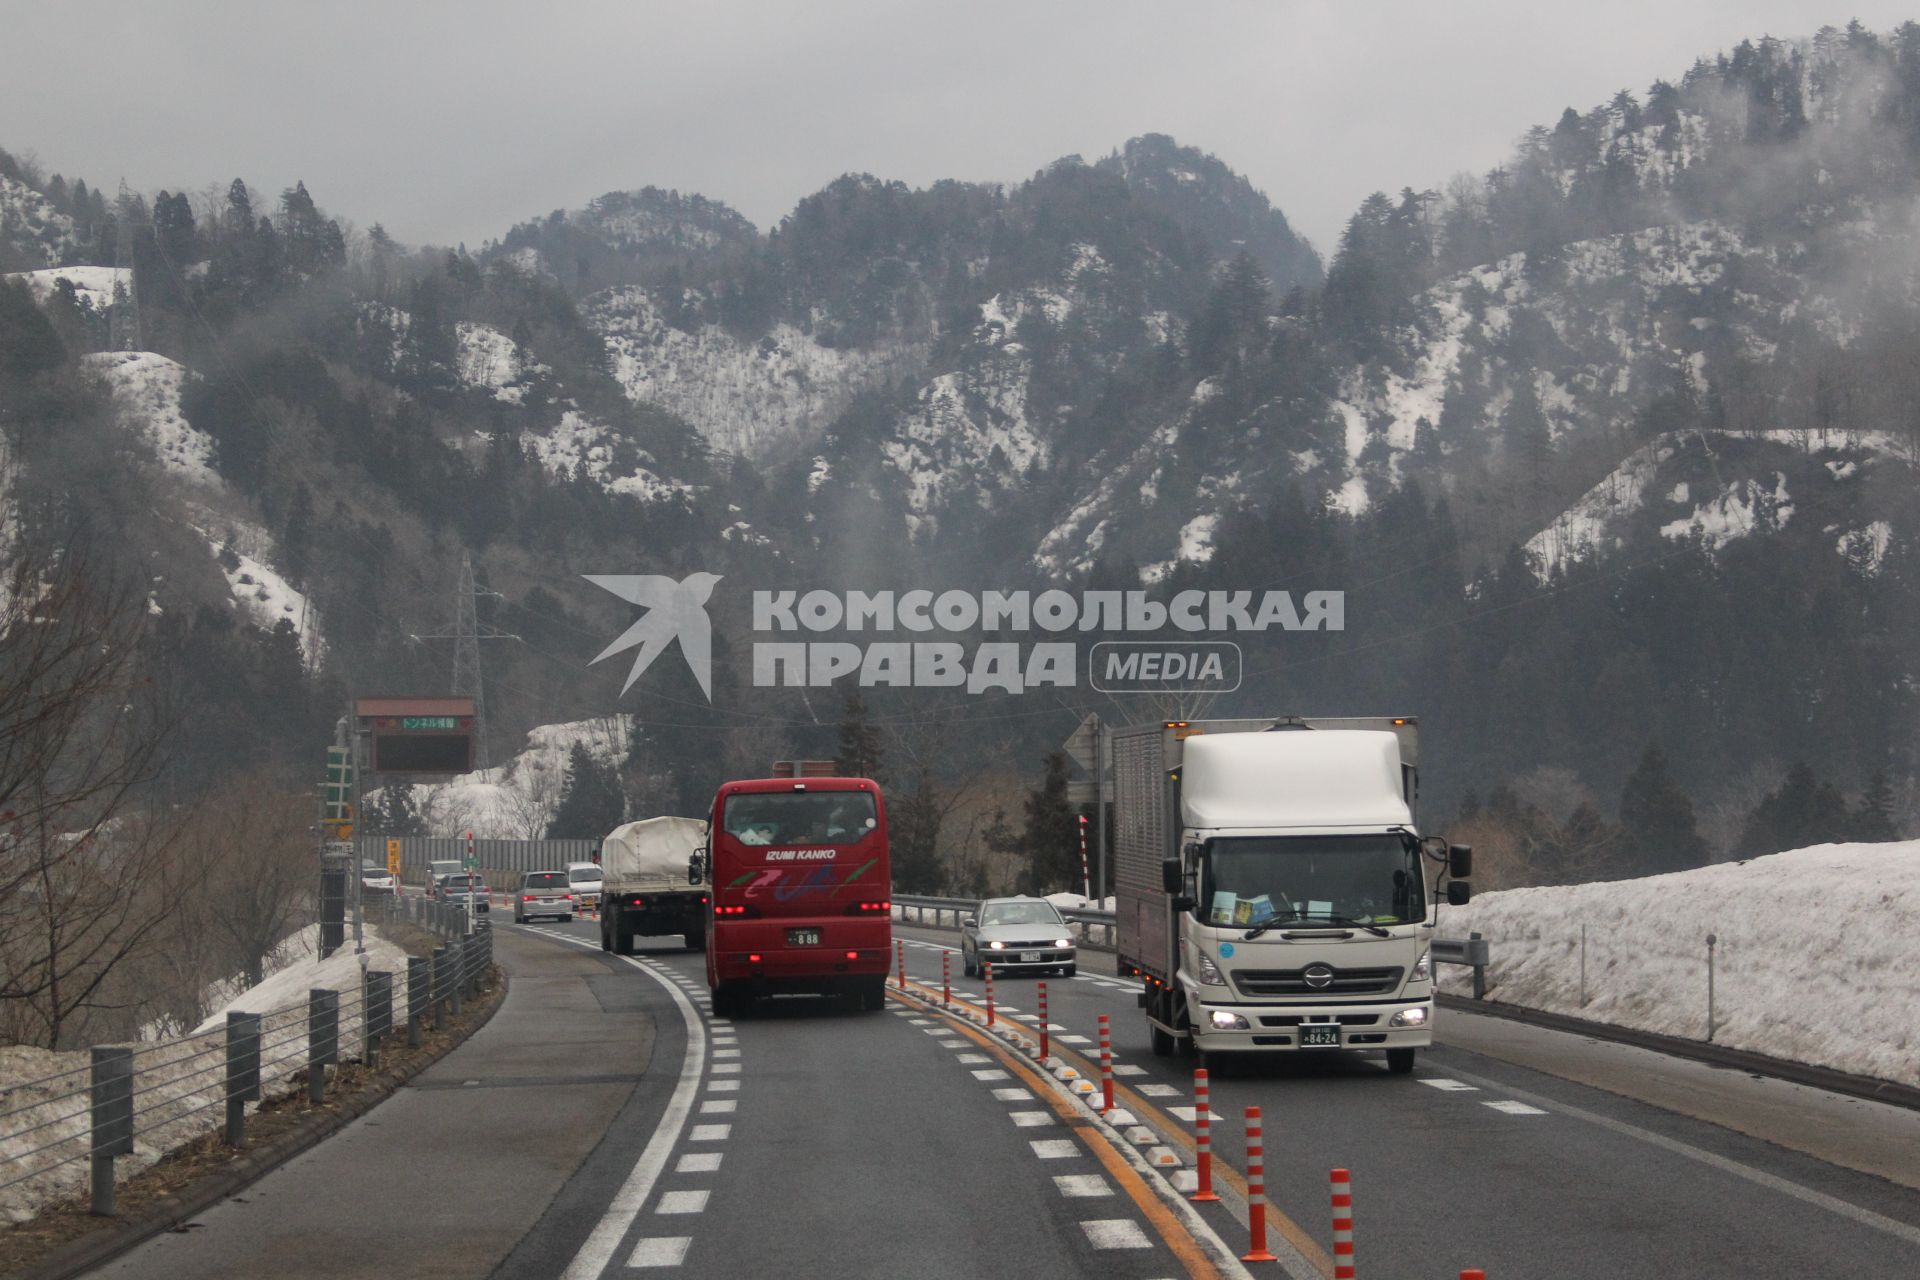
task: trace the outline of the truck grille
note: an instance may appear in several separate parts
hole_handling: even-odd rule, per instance
[[[1330,966],[1309,966],[1299,969],[1259,970],[1237,970],[1232,972],[1232,979],[1241,992],[1248,995],[1324,996],[1387,993],[1398,989],[1403,973],[1403,967],[1337,969]],[[1319,984],[1308,982],[1308,969],[1325,969],[1328,973],[1327,981]]]

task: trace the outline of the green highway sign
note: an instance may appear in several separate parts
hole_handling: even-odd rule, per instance
[[[401,718],[401,728],[405,730],[451,730],[457,727],[456,718],[447,716],[411,716]]]

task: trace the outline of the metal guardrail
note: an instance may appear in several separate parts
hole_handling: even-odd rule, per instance
[[[463,912],[426,902],[427,909],[409,917],[445,933],[458,924],[460,932],[428,957],[411,957],[405,975],[370,970],[356,990],[311,989],[303,1000],[261,1013],[229,1012],[224,1025],[167,1041],[92,1047],[88,1064],[13,1084],[0,1101],[0,1148],[10,1153],[0,1164],[0,1191],[37,1181],[45,1191],[34,1196],[43,1204],[76,1191],[82,1180],[79,1165],[86,1161],[94,1215],[115,1215],[116,1158],[142,1151],[156,1157],[215,1130],[234,1148],[244,1144],[246,1103],[260,1101],[273,1086],[289,1084],[304,1069],[309,1100],[325,1101],[329,1067],[353,1060],[377,1068],[383,1047],[403,1020],[410,1045],[421,1044],[427,1019],[444,1028],[449,1005],[457,1014],[464,996],[477,996],[493,961],[492,934],[483,918],[468,935]]]
[[[908,911],[914,912],[913,922],[925,924],[928,911],[933,913],[933,927],[947,927],[943,918],[950,912],[953,918],[951,927],[958,929],[961,916],[977,912],[980,899],[894,894],[891,900],[901,911],[901,919],[906,921]],[[1062,916],[1071,924],[1080,926],[1080,940],[1112,949],[1118,919],[1114,912],[1088,908],[1058,908]],[[1096,929],[1101,931],[1101,938],[1096,943],[1091,932]]]
[[[1464,939],[1434,937],[1429,951],[1434,962],[1472,967],[1474,999],[1483,999],[1485,990],[1485,970],[1489,963],[1490,943],[1477,932]],[[952,912],[954,928],[958,928],[960,916],[976,912],[980,903],[976,899],[894,894],[891,901],[900,909],[903,921],[912,910],[914,922],[925,924],[927,912],[933,913],[933,927],[946,927],[943,916]],[[1100,945],[1113,948],[1118,916],[1114,912],[1088,908],[1058,908],[1069,923],[1081,926],[1082,940],[1091,941],[1090,933],[1095,927],[1104,930]]]

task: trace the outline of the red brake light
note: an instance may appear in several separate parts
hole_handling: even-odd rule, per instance
[[[523,894],[523,901],[530,902],[535,900],[535,895],[529,894]]]
[[[846,959],[851,960],[858,960],[858,951],[850,951],[845,952]]]
[[[645,899],[642,897],[637,897],[631,900],[630,906],[641,907],[645,905]]]
[[[750,953],[748,959],[750,963],[760,963],[762,959],[762,955],[755,953]]]
[[[759,915],[758,910],[745,905],[720,905],[715,907],[715,914],[719,916],[742,917],[749,915]]]
[[[860,914],[864,915],[883,914],[890,912],[890,901],[862,901],[849,904],[846,910],[846,914]]]

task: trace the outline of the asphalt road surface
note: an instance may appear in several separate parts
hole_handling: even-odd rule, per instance
[[[1914,1114],[1689,1064],[1442,1010],[1441,1043],[1405,1078],[1366,1057],[1286,1057],[1215,1073],[1212,1092],[1220,1201],[1192,1230],[1029,1064],[980,1032],[894,994],[885,1013],[857,1013],[815,998],[774,1000],[731,1022],[711,1017],[700,956],[660,938],[629,959],[600,952],[595,922],[518,926],[499,920],[497,953],[513,977],[507,1003],[485,1029],[367,1117],[236,1197],[95,1274],[120,1277],[324,1276],[605,1277],[662,1271],[691,1276],[1138,1277],[1241,1273],[1208,1238],[1246,1248],[1244,1108],[1263,1107],[1276,1263],[1250,1264],[1251,1274],[1330,1276],[1329,1170],[1352,1170],[1358,1274],[1450,1276],[1474,1266],[1495,1277],[1920,1275],[1920,1123]],[[1097,1078],[1098,1016],[1110,1017],[1119,1101],[1174,1148],[1191,1148],[1192,1060],[1152,1058],[1131,983],[1114,977],[1111,958],[1086,953],[1079,976],[1046,980],[1055,1053]],[[914,990],[939,1000],[942,953],[950,955],[954,998],[980,1003],[982,983],[962,977],[951,934],[900,927]],[[1039,982],[1010,976],[995,981],[1001,1015],[1033,1027]]]

